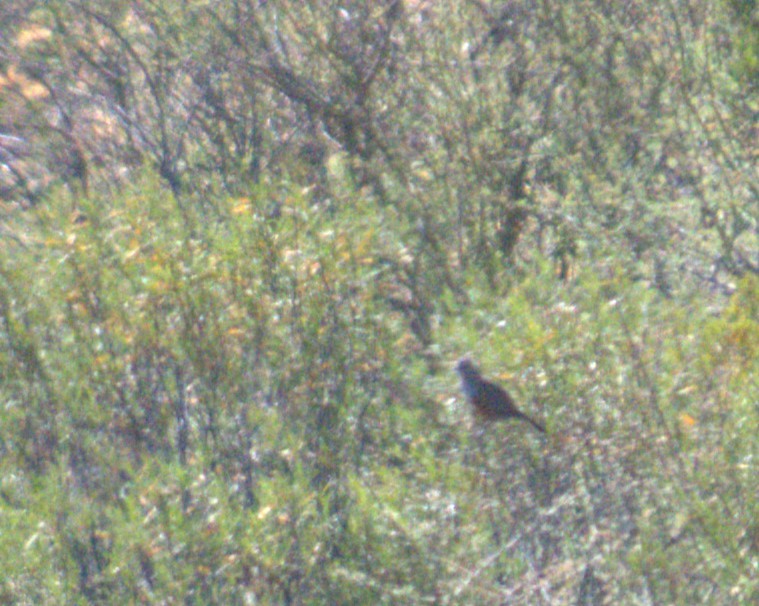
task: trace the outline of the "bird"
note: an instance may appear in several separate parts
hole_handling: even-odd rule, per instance
[[[463,357],[456,363],[456,370],[461,378],[461,387],[464,394],[472,406],[476,415],[487,421],[494,421],[512,418],[521,419],[528,422],[541,433],[546,433],[545,427],[527,415],[518,410],[511,396],[501,387],[483,378],[469,357]]]

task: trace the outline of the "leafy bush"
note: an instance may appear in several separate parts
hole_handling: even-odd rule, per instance
[[[14,1],[1,7],[0,207],[0,478],[2,599],[10,603],[556,603],[752,603],[758,534],[755,503],[757,288],[753,98],[746,79],[747,16],[726,3],[624,3],[340,2],[87,4],[60,0],[33,7]],[[484,427],[472,423],[449,368],[466,351],[549,430],[545,438],[514,422]]]

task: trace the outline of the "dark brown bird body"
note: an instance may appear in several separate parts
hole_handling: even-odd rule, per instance
[[[545,428],[540,424],[525,414],[518,410],[511,396],[501,387],[483,378],[469,358],[462,358],[457,364],[456,369],[461,378],[462,390],[478,416],[490,421],[514,418],[525,420],[534,426],[539,431],[545,434]]]

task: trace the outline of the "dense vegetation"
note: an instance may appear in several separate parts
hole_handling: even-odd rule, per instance
[[[12,604],[144,603],[231,604],[750,604],[759,593],[758,419],[759,278],[757,148],[759,25],[755,1],[432,0],[336,1],[12,0],[0,4],[0,569],[0,602]],[[480,427],[471,419],[451,368],[466,353],[549,429],[546,438],[516,422]]]

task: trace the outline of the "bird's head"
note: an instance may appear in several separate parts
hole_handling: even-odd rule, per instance
[[[461,376],[467,375],[476,374],[477,372],[475,367],[472,361],[469,357],[462,357],[457,363],[455,369]]]

